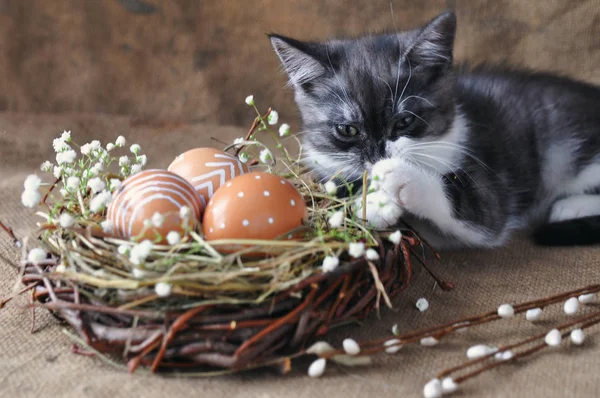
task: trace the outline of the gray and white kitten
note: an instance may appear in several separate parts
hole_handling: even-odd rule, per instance
[[[538,228],[540,240],[549,243],[567,242],[579,232],[582,242],[600,240],[600,88],[553,75],[494,67],[458,68],[453,67],[453,46],[456,28],[456,16],[449,12],[438,16],[422,29],[321,43],[305,42],[270,34],[270,40],[289,77],[304,124],[303,143],[308,163],[324,181],[333,177],[359,182],[365,170],[378,177],[375,202],[387,203],[387,211],[380,211],[377,205],[366,208],[369,221],[378,228],[392,228],[404,219],[437,247],[495,247],[504,244],[517,230]],[[598,224],[582,235],[581,223],[588,220]],[[564,220],[576,220],[579,224],[570,224]],[[572,234],[562,237],[560,231]]]

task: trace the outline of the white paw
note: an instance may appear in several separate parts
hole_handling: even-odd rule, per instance
[[[577,195],[556,201],[553,206],[549,218],[549,222],[558,222],[573,219],[596,215],[600,214],[600,195]]]
[[[383,229],[397,224],[400,217],[403,213],[402,208],[395,203],[393,199],[388,196],[385,192],[379,191],[375,191],[375,192],[368,194],[366,198],[366,212],[363,212],[363,201],[362,197],[357,199],[355,203],[355,211],[358,217],[361,218],[366,215],[366,220],[371,227],[378,229]]]
[[[401,160],[396,158],[390,158],[379,162],[374,165],[372,170],[370,190],[375,191],[367,195],[366,205],[366,218],[370,225],[376,228],[384,228],[396,225],[403,214],[412,207],[416,207],[419,201],[418,188],[415,182],[419,181],[420,171],[412,166]],[[356,207],[359,218],[363,216],[362,207],[362,198],[358,198]]]

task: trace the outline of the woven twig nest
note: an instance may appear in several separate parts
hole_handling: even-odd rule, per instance
[[[55,172],[55,183],[43,184],[37,176],[26,181],[23,204],[43,210],[37,213],[46,220],[40,224],[39,236],[44,251],[24,256],[22,280],[26,290],[33,290],[33,300],[70,324],[88,349],[122,358],[133,372],[139,365],[150,366],[153,371],[192,370],[211,373],[219,370],[236,371],[273,364],[289,370],[289,359],[305,353],[308,346],[332,328],[363,317],[401,292],[410,282],[412,249],[423,243],[411,230],[380,232],[372,231],[360,216],[353,213],[351,204],[362,198],[364,212],[366,192],[356,198],[341,199],[311,180],[299,157],[293,158],[278,137],[268,129],[269,112],[262,116],[259,112],[247,136],[226,149],[255,166],[285,177],[304,198],[308,209],[304,238],[292,240],[205,241],[199,231],[190,231],[182,240],[165,246],[153,245],[141,263],[128,255],[139,242],[119,239],[103,231],[106,211],[98,198],[111,197],[111,186],[141,169],[146,160],[137,143],[131,147],[132,158],[115,157],[114,152],[125,145],[123,137],[104,148],[96,141],[81,147],[81,159],[76,158],[69,132],[54,141],[58,165],[44,164],[41,169]],[[270,133],[283,158],[277,164],[273,152],[256,138],[259,132]],[[233,254],[219,248],[232,245],[245,248]],[[279,131],[283,137],[289,128],[285,124]],[[110,171],[117,163],[120,171]],[[352,192],[352,184],[342,182]],[[261,257],[247,253],[263,253]]]

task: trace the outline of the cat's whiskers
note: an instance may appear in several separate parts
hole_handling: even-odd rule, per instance
[[[338,75],[333,65],[329,54],[329,50],[327,46],[326,49],[326,53],[328,61],[335,78],[340,86],[345,97],[348,102],[344,103],[352,110],[352,106],[350,106],[351,101],[347,91],[344,85]]]
[[[399,107],[401,107],[405,101],[409,100],[407,99],[416,98],[422,100],[426,102],[433,107],[433,108],[438,109],[435,105],[425,98],[417,95],[411,95],[407,97],[399,103]]]
[[[437,134],[437,130],[432,127],[427,121],[415,113],[411,111],[407,110],[403,110],[403,112],[406,112],[414,116],[420,120],[433,130],[433,132]]]
[[[413,152],[410,154],[423,157],[430,159],[439,163],[447,168],[449,172],[453,172],[455,170],[460,170],[479,188],[478,184],[472,176],[462,168],[457,165],[447,161],[442,160],[437,157],[417,152]],[[434,166],[433,168],[435,171],[436,169]],[[442,174],[447,174],[445,173],[439,173]]]
[[[400,95],[399,101],[402,103],[402,98],[411,80],[412,76],[412,69],[410,61],[410,59],[406,58],[409,68],[409,74],[408,78]],[[397,83],[396,88],[397,89],[399,78],[399,70],[398,73],[398,79]],[[400,67],[400,62],[398,66]],[[399,104],[398,108],[400,106]]]

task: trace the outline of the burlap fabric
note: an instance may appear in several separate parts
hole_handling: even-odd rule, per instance
[[[163,397],[195,396],[218,397],[309,397],[420,396],[423,383],[437,371],[463,360],[465,349],[471,344],[507,342],[549,326],[549,321],[535,327],[522,320],[504,321],[456,336],[433,348],[407,347],[395,356],[378,356],[373,367],[362,369],[329,369],[325,378],[314,380],[305,376],[306,364],[301,364],[297,373],[283,377],[264,372],[211,379],[170,379],[142,374],[130,375],[110,367],[99,361],[69,353],[71,342],[61,331],[63,326],[43,310],[36,310],[36,331],[30,334],[31,316],[26,297],[21,297],[0,311],[0,397]],[[395,311],[383,310],[380,319],[373,315],[360,327],[349,326],[332,334],[332,342],[347,336],[361,339],[388,335],[394,322],[406,331],[493,309],[500,303],[528,300],[598,281],[600,248],[556,249],[534,247],[522,238],[505,249],[444,253],[442,263],[430,263],[438,273],[457,285],[453,293],[433,289],[433,281],[419,268],[410,289],[395,301]],[[0,115],[0,219],[15,228],[16,233],[23,237],[32,234],[35,219],[18,202],[26,174],[36,170],[41,162],[52,157],[51,139],[65,129],[72,129],[75,139],[87,142],[93,138],[106,142],[121,134],[127,135],[130,142],[139,142],[149,157],[151,167],[164,167],[179,153],[194,146],[215,145],[210,136],[227,142],[242,134],[242,129],[198,124],[160,127],[132,126],[129,118],[87,115],[39,116],[6,113]],[[464,386],[464,396],[483,397],[592,397],[600,396],[600,360],[596,329],[582,347],[560,349],[538,355],[523,365],[514,365],[486,375]],[[5,236],[0,236],[0,297],[9,294],[15,285],[17,252]],[[418,297],[427,297],[432,307],[423,314],[414,308],[414,303]],[[562,318],[559,312],[550,318]]]

